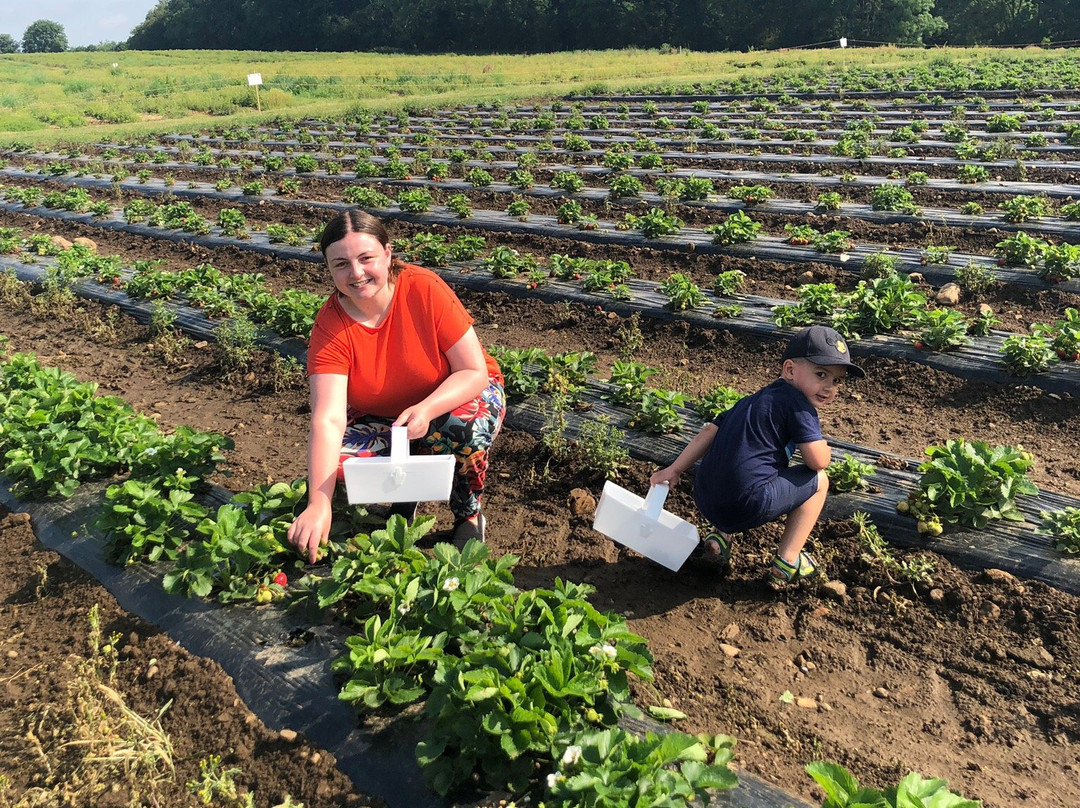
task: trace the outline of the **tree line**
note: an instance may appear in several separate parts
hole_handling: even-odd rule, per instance
[[[684,47],[704,51],[784,48],[847,37],[854,40],[903,44],[1006,45],[1080,39],[1080,18],[1073,0],[738,0],[310,0],[300,5],[289,0],[161,0],[129,38],[128,46],[137,49],[186,48],[231,49],[483,53],[525,53],[584,49]]]
[[[856,42],[919,45],[1005,45],[1080,41],[1080,18],[1073,0],[774,0],[764,3],[759,0],[309,0],[301,5],[288,0],[160,0],[124,43],[103,43],[86,49],[215,49],[432,53],[529,53],[588,49],[685,47],[701,51],[731,51],[793,47],[848,37]],[[0,52],[66,51],[67,39],[61,24],[41,19],[29,25],[20,42],[0,32]]]

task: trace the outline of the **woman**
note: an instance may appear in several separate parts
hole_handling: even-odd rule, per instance
[[[487,468],[487,452],[503,421],[505,406],[503,379],[497,364],[483,349],[466,310],[448,285],[432,271],[392,258],[389,236],[382,221],[364,212],[352,209],[335,217],[326,226],[319,244],[336,290],[317,314],[307,357],[312,410],[308,457],[308,505],[288,529],[288,540],[314,563],[321,545],[327,541],[332,518],[331,505],[341,455],[369,451],[381,454],[388,452],[390,426],[406,426],[410,441],[421,441],[434,453],[453,453],[458,461],[449,505],[455,516],[454,540],[484,539],[484,518],[479,509]],[[396,506],[394,511],[412,518],[416,505]]]

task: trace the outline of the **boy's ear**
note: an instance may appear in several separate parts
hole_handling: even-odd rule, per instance
[[[784,359],[781,370],[781,377],[787,379],[792,377],[793,372],[795,365],[794,360],[790,359]]]

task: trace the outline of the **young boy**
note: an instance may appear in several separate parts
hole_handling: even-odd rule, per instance
[[[673,483],[700,459],[693,490],[698,510],[720,531],[706,536],[704,551],[722,565],[731,560],[729,535],[765,524],[787,514],[786,526],[768,574],[779,585],[814,575],[818,564],[803,548],[823,508],[828,486],[826,471],[832,452],[822,436],[817,408],[832,402],[844,377],[864,378],[864,370],[851,362],[846,343],[836,331],[826,326],[811,326],[794,335],[783,354],[780,378],[737,404],[704,427],[671,465],[651,475],[650,484]],[[805,465],[788,465],[795,448],[799,448]]]

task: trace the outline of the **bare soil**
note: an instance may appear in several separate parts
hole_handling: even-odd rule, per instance
[[[12,513],[0,506],[0,551],[9,562],[0,586],[0,771],[6,779],[0,789],[0,806],[88,806],[118,808],[129,805],[140,787],[143,804],[193,808],[203,804],[185,785],[199,778],[199,761],[218,754],[223,768],[240,770],[233,778],[241,792],[252,792],[257,806],[279,805],[287,795],[311,808],[382,808],[383,802],[356,792],[351,781],[336,766],[333,756],[298,737],[271,731],[240,701],[230,677],[214,662],[191,655],[150,624],[120,609],[112,596],[92,576],[37,542],[28,513]],[[129,709],[148,721],[161,713],[161,726],[171,743],[175,772],[153,790],[144,774],[132,786],[121,777],[105,776],[97,783],[81,749],[99,756],[120,748],[115,709],[94,683],[110,684]],[[105,661],[98,674],[88,673],[89,660],[104,658],[91,652],[89,612],[97,606],[103,643],[118,633],[116,677],[110,679]],[[88,691],[110,706],[111,722],[95,714],[85,734],[75,732],[76,716],[94,703]],[[95,743],[84,747],[61,746],[71,740],[92,738]]]
[[[821,523],[811,542],[838,586],[772,593],[762,575],[781,528],[774,524],[739,536],[732,572],[722,579],[696,564],[676,576],[636,556],[590,530],[591,516],[576,488],[598,497],[602,479],[552,464],[544,446],[527,434],[506,430],[495,444],[485,508],[491,548],[521,557],[516,577],[522,586],[549,585],[556,576],[595,585],[597,606],[626,614],[634,630],[649,638],[656,660],[655,692],[642,686],[641,699],[667,698],[690,715],[683,729],[729,733],[739,738],[737,765],[807,798],[822,797],[801,768],[810,760],[829,759],[845,764],[865,783],[885,786],[912,769],[948,779],[955,789],[991,808],[1080,804],[1080,701],[1077,599],[1043,585],[1001,574],[963,572],[939,557],[931,586],[899,586],[864,559],[847,521]],[[24,303],[5,304],[3,330],[12,349],[35,351],[43,363],[63,367],[155,416],[164,429],[180,424],[226,433],[237,442],[220,482],[233,490],[303,476],[307,425],[306,392],[301,385],[275,394],[261,366],[246,376],[223,378],[211,346],[195,347],[169,368],[151,354],[144,329],[124,319],[110,323],[96,306],[84,305],[85,315],[36,313]],[[1050,489],[1080,497],[1080,467],[1074,450],[1078,403],[1071,398],[956,379],[918,364],[870,358],[867,381],[852,385],[822,418],[826,434],[912,457],[928,444],[959,436],[1026,445],[1039,458],[1033,479]],[[747,340],[721,330],[698,332],[683,325],[642,322],[638,360],[662,368],[661,385],[700,394],[719,381],[749,392],[774,378],[781,346]],[[486,344],[597,351],[605,364],[617,357],[631,323],[595,309],[514,301],[502,295],[461,293]],[[207,259],[226,271],[264,271],[282,285],[319,287],[318,268],[228,250],[212,252],[124,237],[104,240],[103,250],[190,264]],[[20,620],[41,622],[32,636],[58,659],[72,649],[72,629],[60,639],[49,608],[33,619],[20,602]],[[672,509],[694,518],[689,486],[685,481],[670,499]],[[652,467],[633,462],[622,483],[643,490]],[[425,506],[446,530],[451,516],[442,506]],[[195,690],[203,717],[220,711],[205,707],[207,688]]]

